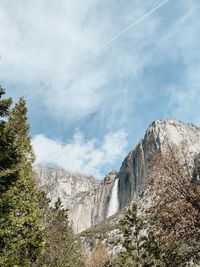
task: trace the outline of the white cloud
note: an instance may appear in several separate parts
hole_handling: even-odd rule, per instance
[[[72,122],[81,122],[88,114],[95,113],[99,115],[98,125],[92,125],[93,130],[98,127],[98,133],[100,137],[103,129],[107,131],[124,127],[124,122],[130,119],[127,115],[130,107],[134,105],[134,101],[137,88],[133,80],[133,86],[125,86],[129,78],[137,80],[144,67],[151,60],[151,51],[146,49],[147,45],[152,45],[155,38],[159,17],[155,14],[108,46],[101,50],[97,49],[126,27],[135,21],[161,2],[160,0],[143,1],[139,0],[127,1],[87,0],[83,1],[77,0],[23,0],[19,3],[13,0],[1,0],[0,5],[0,80],[10,85],[13,95],[22,95],[29,96],[28,103],[35,117],[39,116],[37,105],[49,115],[53,116],[63,124],[68,125]],[[63,144],[56,140],[49,139],[44,135],[37,135],[33,140],[38,162],[45,164],[53,164],[76,171],[84,172],[99,176],[105,166],[112,165],[123,153],[125,139],[122,132],[116,132],[105,136],[101,143],[97,140],[87,140],[83,138],[79,141],[74,137],[71,142]],[[125,81],[124,86],[120,81]]]
[[[112,132],[105,135],[101,143],[94,139],[88,141],[82,133],[78,132],[74,135],[72,140],[64,144],[59,141],[48,138],[42,134],[34,136],[32,143],[36,156],[36,163],[39,163],[47,165],[52,165],[66,169],[71,171],[83,173],[87,174],[92,175],[98,178],[102,177],[102,170],[105,166],[107,167],[113,164],[116,160],[120,159],[122,160],[124,156],[124,153],[127,143],[126,139],[127,135],[124,129],[116,132]]]
[[[87,68],[88,62],[84,63],[84,59],[89,52],[97,47],[101,39],[104,39],[104,34],[101,30],[103,22],[99,27],[98,31],[88,25],[87,19],[87,15],[91,10],[95,8],[96,2],[89,0],[81,2],[77,0],[69,1],[60,1],[57,3],[54,1],[40,0],[42,1],[21,1],[20,3],[1,1],[0,6],[0,52],[1,56],[0,67],[0,76],[1,80],[13,84],[20,84],[20,90],[19,94],[25,93],[26,96],[40,96],[50,112],[55,103],[60,106],[56,113],[62,114],[65,111],[75,110],[76,115],[82,111],[87,112],[99,105],[99,97],[100,85],[105,84],[105,76],[102,72],[106,73],[106,70],[97,69],[90,72]],[[82,101],[80,105],[73,99],[80,94]],[[85,79],[81,78],[81,82],[77,82],[80,76],[80,68]],[[66,104],[62,103],[64,98]],[[88,102],[92,104],[88,107]],[[85,105],[89,108],[85,110]],[[93,81],[93,87],[90,86]]]
[[[57,1],[47,0],[23,0],[19,2],[1,0],[0,5],[0,52],[1,56],[0,67],[0,79],[11,84],[18,84],[19,91],[14,94],[29,96],[31,100],[35,98],[44,104],[49,114],[60,117],[64,114],[66,121],[82,118],[93,112],[100,110],[102,106],[112,104],[113,110],[117,103],[108,100],[105,88],[112,79],[124,78],[128,75],[135,76],[142,71],[143,67],[148,61],[149,55],[142,52],[145,44],[144,39],[154,35],[157,23],[156,15],[149,17],[147,23],[143,23],[125,35],[130,41],[134,41],[134,46],[127,48],[124,44],[118,45],[113,44],[98,52],[99,47],[110,39],[128,25],[144,15],[149,10],[161,2],[160,0],[147,2],[135,0],[127,5],[122,1],[118,3],[114,1],[90,0],[83,1],[75,0],[61,0]],[[71,115],[66,119],[66,113]],[[119,41],[123,40],[123,35]]]
[[[198,0],[184,0],[170,1],[164,6],[118,39],[102,50],[98,48],[154,7],[160,4],[163,0],[123,0],[119,1],[95,0],[23,0],[19,1],[11,0],[0,0],[0,78],[1,82],[10,85],[9,95],[29,95],[28,104],[30,108],[31,118],[34,118],[34,132],[42,132],[37,129],[46,129],[37,124],[38,108],[42,109],[49,121],[59,122],[66,127],[76,127],[80,122],[80,127],[87,133],[92,128],[93,136],[97,127],[99,137],[105,131],[125,128],[130,130],[130,137],[138,123],[142,125],[141,119],[147,121],[155,115],[160,117],[159,109],[163,111],[161,117],[170,111],[170,115],[189,121],[193,118],[200,123],[196,115],[199,102],[200,91],[199,87],[200,59],[199,52],[200,42],[199,33],[200,23],[199,14],[200,6]],[[70,143],[62,144],[58,141],[49,139],[43,135],[37,135],[34,140],[39,161],[54,163],[64,167],[73,164],[74,171],[76,164],[78,170],[93,173],[98,172],[98,166],[103,166],[102,157],[111,159],[117,152],[109,156],[110,149],[106,149],[106,135],[101,144],[96,140],[83,139],[81,144],[73,139]],[[180,67],[185,69],[181,79],[181,87],[175,79],[169,87],[165,87],[165,81],[170,82],[170,78],[162,65],[166,63],[166,68],[170,68],[175,61],[174,77],[178,71],[180,58]],[[63,151],[68,150],[72,145],[71,159],[77,156],[77,160],[69,160],[70,164],[66,165]],[[169,106],[160,107],[158,95],[166,96],[166,102],[171,98]],[[82,149],[87,162],[81,159],[77,148]],[[88,151],[95,152],[95,157],[87,159]],[[163,79],[162,85],[157,87],[155,80]],[[145,116],[149,108],[151,116]],[[51,120],[48,115],[57,117]],[[164,94],[168,89],[169,95]],[[40,148],[45,146],[44,152]],[[52,145],[41,145],[48,143]]]

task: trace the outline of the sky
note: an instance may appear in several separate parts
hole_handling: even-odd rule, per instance
[[[37,160],[36,163],[63,168],[73,171],[87,174],[100,178],[113,169],[118,170],[124,158],[143,136],[149,124],[154,120],[172,118],[200,125],[200,118],[198,109],[200,102],[200,0],[86,0],[82,1],[78,0],[0,0],[0,83],[6,90],[7,96],[12,96],[15,102],[20,96],[24,96],[27,102],[32,141]]]

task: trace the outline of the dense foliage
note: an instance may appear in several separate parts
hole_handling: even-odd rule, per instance
[[[9,99],[0,101],[0,112],[2,119],[0,122],[1,131],[0,142],[0,224],[0,266],[29,266],[31,263],[36,262],[42,252],[44,244],[42,227],[40,217],[38,202],[37,192],[34,187],[35,185],[34,175],[32,169],[32,164],[34,160],[34,155],[31,147],[31,143],[29,135],[29,126],[27,122],[27,111],[24,99],[20,98],[19,102],[10,110],[11,100]],[[0,90],[0,97],[5,93],[1,87]]]
[[[136,204],[134,203],[131,208],[128,209],[124,217],[120,222],[120,226],[121,232],[123,236],[121,244],[123,249],[118,256],[117,260],[115,261],[114,266],[125,266],[130,267],[132,266],[139,267],[162,266],[162,252],[159,246],[159,244],[155,234],[153,230],[149,228],[144,218],[138,215],[138,209]]]
[[[44,193],[41,193],[40,197],[40,201],[41,209],[43,212],[43,222],[45,226],[45,235],[46,241],[45,252],[39,261],[38,266],[61,267],[78,267],[82,266],[80,252],[80,248],[79,244],[74,235],[72,226],[69,220],[67,211],[62,206],[60,199],[55,203],[55,207],[49,207],[49,201]]]

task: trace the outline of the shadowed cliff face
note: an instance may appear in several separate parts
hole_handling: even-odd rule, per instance
[[[200,154],[196,155],[196,156],[194,160],[194,166],[193,177],[193,181],[195,182],[199,182],[200,180]]]
[[[119,210],[130,204],[134,197],[143,193],[147,185],[147,178],[152,172],[152,164],[154,156],[159,153],[161,155],[170,148],[176,146],[176,156],[180,161],[187,157],[189,163],[193,164],[194,158],[200,151],[200,129],[193,125],[186,124],[172,120],[155,121],[148,128],[144,137],[138,144],[127,156],[122,164],[119,172],[110,172],[102,181],[98,181],[91,177],[66,171],[61,169],[46,168],[38,165],[35,169],[38,186],[47,192],[52,204],[60,197],[64,207],[69,209],[69,213],[70,217],[73,222],[75,231],[80,232],[105,220],[108,213],[108,209],[112,193],[113,186],[116,179],[118,179],[118,194],[114,194],[116,199],[111,202],[119,202]],[[199,169],[199,156],[196,160]]]
[[[147,177],[151,174],[152,168],[152,160],[157,153],[162,154],[168,149],[176,146],[177,150],[177,156],[180,160],[187,156],[192,165],[194,156],[200,152],[200,129],[193,125],[186,124],[179,122],[175,120],[167,120],[165,121],[156,121],[151,124],[148,128],[144,137],[139,143],[133,151],[131,151],[125,159],[117,176],[119,179],[119,198],[120,208],[122,208],[129,204],[135,195],[141,195],[144,191],[147,185]]]
[[[97,188],[93,189],[86,193],[86,194],[83,198],[78,201],[70,211],[71,217],[73,221],[74,225],[75,232],[79,232],[97,224],[103,221],[106,217],[112,189],[116,175],[116,172],[111,172],[105,177],[103,181],[101,181]]]

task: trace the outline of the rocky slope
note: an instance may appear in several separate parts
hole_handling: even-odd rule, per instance
[[[141,195],[145,190],[147,183],[147,177],[151,174],[152,168],[152,160],[154,155],[159,153],[163,154],[168,148],[177,147],[176,156],[181,160],[186,156],[192,165],[195,156],[200,152],[200,128],[191,124],[187,124],[173,120],[166,120],[164,121],[155,121],[149,126],[144,137],[132,151],[128,155],[123,162],[119,172],[112,172],[105,177],[100,183],[93,178],[78,174],[74,174],[64,170],[48,168],[38,166],[35,171],[38,182],[38,186],[43,188],[47,192],[53,203],[60,197],[65,207],[69,209],[70,216],[74,224],[74,228],[76,232],[80,232],[105,220],[107,216],[113,189],[116,180],[118,185],[115,194],[116,201],[112,199],[112,203],[117,202],[117,206],[121,209],[130,204],[134,196]]]

